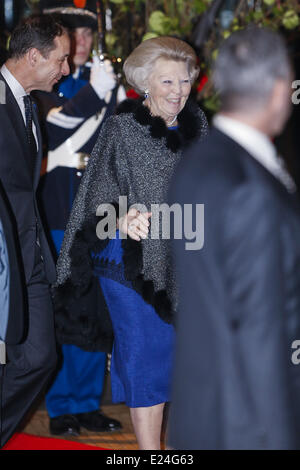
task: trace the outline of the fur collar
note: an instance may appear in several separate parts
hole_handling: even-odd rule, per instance
[[[144,98],[140,98],[138,99],[126,99],[117,107],[116,114],[128,113],[132,113],[135,120],[143,126],[149,126],[151,136],[156,139],[166,138],[166,144],[168,148],[174,152],[178,151],[182,146],[187,144],[201,133],[202,121],[198,106],[194,103],[188,100],[184,108],[178,116],[178,121],[179,125],[178,130],[170,130],[166,125],[164,120],[160,117],[155,117],[151,116],[149,109],[143,105]]]

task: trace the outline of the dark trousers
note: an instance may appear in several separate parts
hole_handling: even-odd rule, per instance
[[[2,382],[1,447],[5,444],[15,431],[18,425],[36,398],[48,382],[56,366],[56,350],[54,328],[53,308],[48,283],[45,276],[43,265],[38,245],[37,247],[35,265],[28,287],[28,328],[25,341],[21,344],[7,347],[7,363],[4,367]]]

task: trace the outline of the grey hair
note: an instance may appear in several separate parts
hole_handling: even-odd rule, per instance
[[[197,57],[195,52],[192,47],[185,42],[176,38],[165,36],[155,38],[152,38],[144,41],[138,46],[133,51],[125,61],[123,68],[127,82],[139,93],[144,93],[148,86],[148,79],[151,74],[155,63],[159,58],[163,58],[169,60],[186,62],[189,75],[192,84],[196,79],[199,73],[199,68],[197,65]]]
[[[291,66],[286,46],[284,41],[281,35],[272,31],[254,26],[251,26],[243,30],[233,33],[221,46],[214,66],[213,75],[213,80],[215,88],[219,95],[221,103],[221,109],[224,111],[232,111],[242,109],[248,106],[256,106],[263,105],[269,97],[273,89],[276,80],[281,79],[288,80],[291,76]]]

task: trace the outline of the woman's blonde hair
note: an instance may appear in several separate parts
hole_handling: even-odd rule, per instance
[[[148,86],[148,79],[153,69],[155,62],[160,58],[176,61],[181,61],[187,64],[191,84],[195,81],[199,73],[199,68],[197,65],[197,57],[193,48],[183,41],[176,38],[165,36],[153,38],[144,41],[137,47],[133,51],[126,60],[123,67],[127,82],[140,94],[144,93]]]

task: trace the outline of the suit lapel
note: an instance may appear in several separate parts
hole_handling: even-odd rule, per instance
[[[24,120],[21,111],[17,102],[10,88],[0,72],[0,79],[4,81],[6,86],[6,104],[4,105],[6,108],[7,114],[11,122],[12,129],[15,131],[18,140],[22,150],[21,154],[24,159],[26,163],[26,166],[30,176],[30,159],[31,157],[29,147],[27,144],[27,140],[26,131]]]

